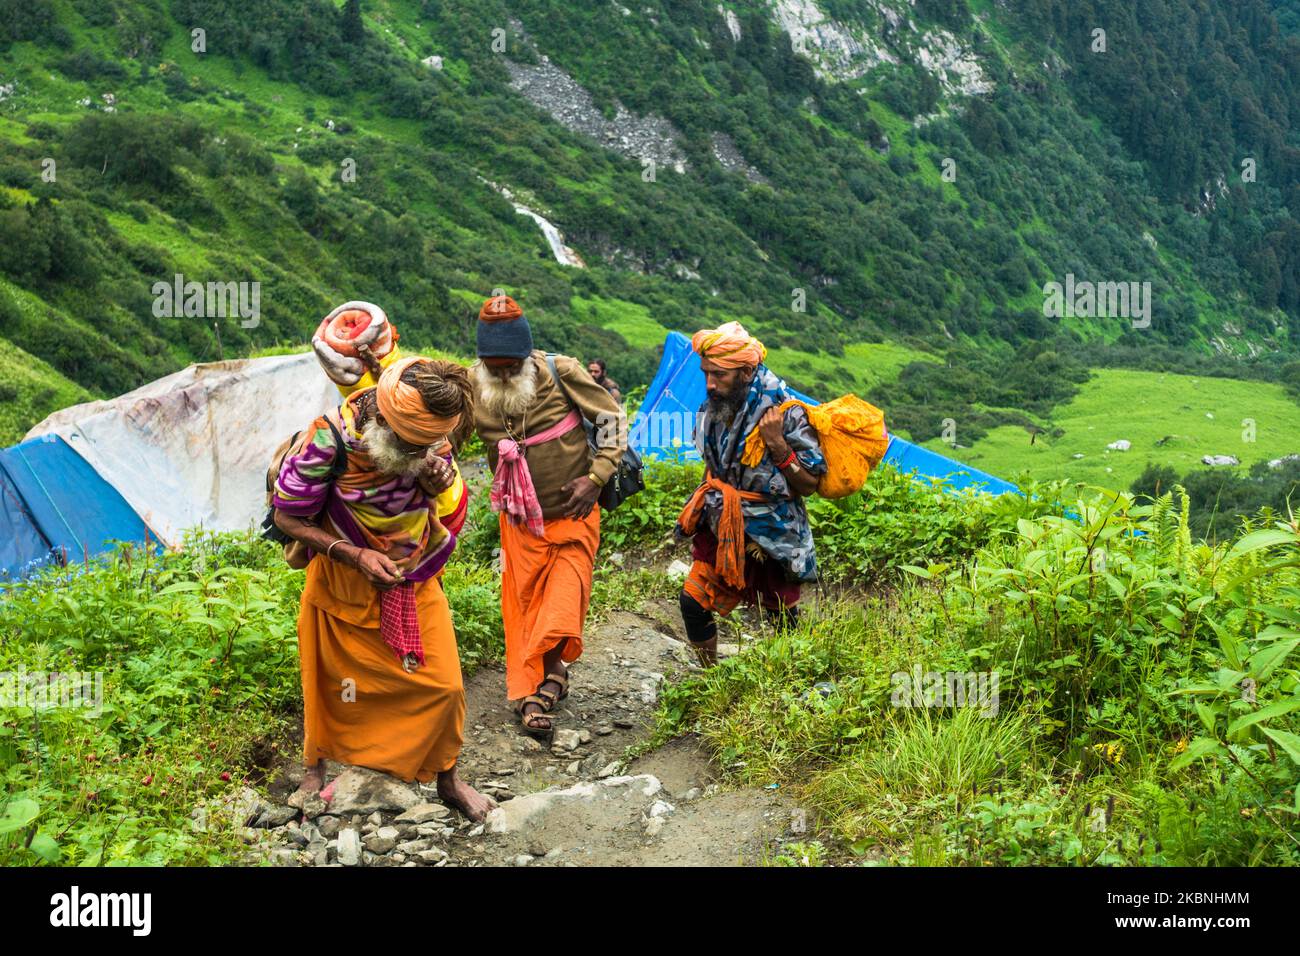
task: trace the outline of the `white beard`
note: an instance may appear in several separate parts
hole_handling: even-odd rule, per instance
[[[386,475],[405,477],[416,477],[425,467],[425,456],[411,456],[403,453],[397,443],[397,439],[392,429],[371,419],[362,426],[362,435],[367,452],[380,472]]]
[[[530,355],[524,362],[520,372],[504,382],[491,373],[483,363],[479,362],[470,367],[479,405],[496,418],[519,417],[534,403],[537,391],[537,363]]]

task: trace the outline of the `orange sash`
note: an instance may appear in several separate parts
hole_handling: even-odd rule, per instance
[[[731,486],[706,471],[704,479],[687,502],[677,521],[685,534],[694,534],[703,511],[705,495],[709,489],[721,492],[723,503],[716,534],[717,544],[715,568],[724,582],[738,590],[744,587],[744,523],[741,501],[766,501],[766,496],[760,493],[744,491]]]

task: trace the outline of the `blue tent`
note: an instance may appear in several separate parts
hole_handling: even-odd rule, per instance
[[[699,456],[693,445],[693,430],[696,413],[706,397],[704,378],[688,338],[677,332],[669,332],[664,343],[661,364],[634,419],[630,433],[630,444],[644,457],[698,461]],[[884,460],[899,470],[924,477],[942,479],[950,490],[973,488],[994,494],[1020,491],[1015,485],[892,435]],[[816,400],[792,390],[795,396],[812,404],[819,404]]]
[[[152,536],[144,522],[109,483],[58,436],[46,435],[0,451],[0,581],[18,578],[45,564],[59,565],[92,557],[109,548],[111,540],[142,541]]]

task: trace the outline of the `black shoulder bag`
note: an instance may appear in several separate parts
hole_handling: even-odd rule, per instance
[[[615,472],[601,489],[598,501],[601,508],[608,511],[614,510],[624,501],[645,488],[642,461],[629,444],[624,450]],[[578,412],[586,434],[588,445],[594,458],[600,449],[595,436],[596,426],[588,420],[574,401],[571,394],[561,379],[556,366],[554,353],[547,353],[546,360],[553,379],[572,407]]]

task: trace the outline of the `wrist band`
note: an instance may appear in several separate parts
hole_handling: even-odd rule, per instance
[[[792,450],[787,458],[777,466],[778,470],[782,470],[789,466],[796,458],[796,453]]]
[[[597,478],[597,477],[593,472],[589,472],[587,476],[589,480],[590,480],[599,487],[603,486],[604,482]]]
[[[332,542],[328,547],[326,553],[327,559],[332,559],[332,551],[333,547],[341,543],[346,543],[346,539],[340,538]]]

